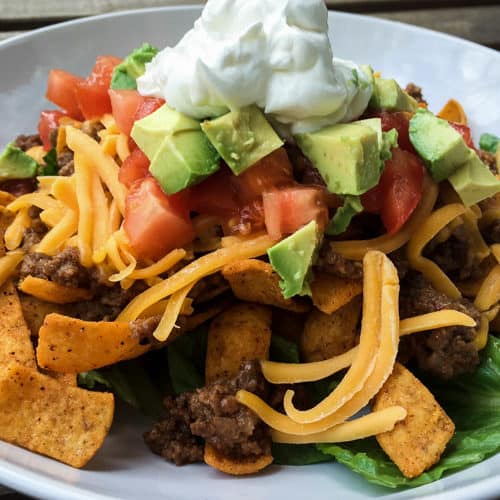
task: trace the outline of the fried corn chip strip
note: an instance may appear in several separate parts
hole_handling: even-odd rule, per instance
[[[149,341],[141,344],[141,340],[127,322],[97,322],[85,321],[54,313],[46,316],[43,324],[40,329],[37,350],[37,360],[40,367],[61,373],[80,373],[137,357],[148,351],[151,346]]]
[[[92,294],[90,290],[79,288],[68,287],[54,282],[28,275],[19,285],[19,290],[26,294],[31,295],[41,300],[58,304],[66,304],[92,299]]]
[[[206,367],[206,380],[208,384],[220,377],[232,376],[238,373],[241,363],[246,360],[263,359],[268,358],[271,338],[271,311],[266,306],[251,304],[238,304],[224,312],[213,321],[209,331],[207,348]],[[243,475],[255,473],[269,465],[273,459],[272,455],[265,455],[238,459],[225,456],[207,442],[205,446],[204,459],[207,464],[223,472],[233,475]]]
[[[225,266],[222,270],[223,277],[228,281],[235,296],[241,300],[251,302],[278,307],[284,309],[296,312],[307,312],[310,308],[306,301],[299,298],[285,299],[279,285],[280,278],[278,274],[274,272],[270,264],[256,259],[247,259],[234,262]]]
[[[416,477],[433,465],[439,460],[447,444],[454,432],[454,424],[438,403],[430,392],[413,374],[400,364],[396,362],[393,372],[375,398],[373,406],[373,411],[379,411],[397,405],[406,409],[408,415],[406,419],[396,424],[395,428],[391,431],[383,433],[376,437],[380,445],[407,478]]]
[[[74,467],[82,467],[92,458],[102,445],[112,423],[114,408],[114,399],[111,393],[93,392],[67,385],[40,373],[36,369],[13,363],[0,373],[0,439],[50,457]]]
[[[311,284],[311,289],[313,304],[322,312],[326,314],[331,314],[350,302],[354,297],[358,296],[362,293],[363,285],[361,280],[354,280],[341,278],[324,273],[315,276]]]
[[[459,102],[454,99],[450,99],[439,112],[437,116],[443,119],[457,123],[463,125],[467,125],[467,117],[463,108]]]
[[[359,320],[361,315],[361,298],[357,297],[331,314],[326,314],[314,308],[309,315],[305,323],[303,332],[300,338],[300,350],[302,357],[306,362],[321,361],[343,353],[354,347],[357,342]]]

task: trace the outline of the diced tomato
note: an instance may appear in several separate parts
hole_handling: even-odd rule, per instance
[[[218,216],[226,219],[234,215],[239,211],[240,207],[232,181],[234,176],[227,166],[223,166],[220,170],[200,183],[191,187],[191,205],[193,210],[201,214]]]
[[[476,150],[474,143],[473,143],[471,131],[469,127],[465,125],[460,124],[453,122],[449,122],[452,127],[458,132],[460,133],[468,147],[472,148],[472,149]]]
[[[135,181],[142,179],[149,174],[149,169],[150,161],[140,149],[136,147],[131,153],[123,162],[119,171],[119,181],[127,187],[130,188]]]
[[[134,122],[143,118],[147,116],[155,111],[164,104],[165,104],[165,100],[160,98],[152,97],[143,97],[143,100],[140,105],[137,109],[134,118]]]
[[[108,92],[111,102],[112,113],[116,123],[121,132],[129,136],[135,120],[135,115],[145,98],[139,94],[137,90],[125,90],[109,89]]]
[[[142,97],[143,100],[137,109],[135,113],[133,118],[132,123],[143,118],[147,116],[155,111],[165,103],[164,99],[152,97]],[[134,140],[129,136],[129,148],[132,149],[137,146]]]
[[[127,196],[124,223],[124,229],[133,248],[140,258],[146,258],[156,260],[160,258],[172,249],[182,247],[194,239],[195,233],[186,208],[182,206],[182,197],[171,198],[164,193],[157,182],[153,177],[146,177],[141,181],[137,181],[132,187]]]
[[[294,183],[291,163],[284,148],[279,148],[262,159],[238,176],[233,176],[231,180],[239,200],[244,205],[261,196],[263,192],[268,191],[274,188],[290,185]]]
[[[87,120],[101,116],[106,113],[111,113],[111,101],[108,92],[110,85],[113,71],[115,66],[121,62],[121,59],[113,56],[98,56],[95,64],[90,74],[87,78],[76,85],[76,99],[83,115]]]
[[[361,198],[363,205],[367,211],[375,213],[379,212],[388,234],[394,234],[401,228],[411,215],[421,199],[424,174],[424,165],[417,156],[396,147],[392,152],[392,158],[386,161],[384,170],[379,183],[376,187],[364,194]]]
[[[395,128],[398,133],[398,144],[401,149],[408,151],[412,153],[416,153],[414,148],[409,139],[409,122],[411,118],[411,114],[404,112],[383,112],[379,114],[382,122],[382,130],[385,132]]]
[[[63,117],[68,115],[65,111],[53,110],[45,110],[41,112],[40,119],[38,125],[38,130],[44,149],[48,152],[52,147],[51,140],[51,136],[54,131],[58,129],[59,125],[59,120]]]
[[[324,191],[321,187],[316,187],[294,186],[263,193],[263,203],[266,229],[269,235],[274,239],[278,239],[284,235],[293,233],[297,230],[311,221],[316,220],[321,227],[324,227],[328,221],[328,211],[325,200]]]
[[[79,120],[83,118],[77,101],[75,92],[77,85],[81,83],[83,79],[69,72],[58,69],[52,69],[49,73],[47,84],[46,98],[64,110],[73,118]]]

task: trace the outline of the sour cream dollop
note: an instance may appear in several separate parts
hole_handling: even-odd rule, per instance
[[[175,47],[166,47],[147,65],[145,74],[137,80],[139,92],[144,95],[164,98],[173,108],[197,119],[218,116],[228,111],[255,104],[279,123],[289,126],[291,133],[296,133],[315,130],[330,124],[353,120],[363,113],[372,93],[372,86],[367,76],[355,63],[333,57],[332,49],[328,35],[328,13],[323,0],[208,0],[201,16]]]

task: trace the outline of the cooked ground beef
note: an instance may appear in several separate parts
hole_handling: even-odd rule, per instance
[[[47,232],[48,230],[47,226],[43,223],[39,216],[41,211],[38,207],[32,206],[29,210],[28,214],[31,219],[31,226],[24,231],[22,248],[27,252],[32,246],[40,242]]]
[[[69,315],[87,321],[113,321],[128,303],[146,288],[145,284],[139,281],[135,282],[133,286],[127,289],[122,289],[119,283],[114,284],[112,287],[103,285],[96,273],[91,271],[90,274],[90,286],[94,291],[94,295],[92,300],[71,304]]]
[[[90,284],[90,279],[89,270],[80,264],[79,251],[75,248],[69,247],[53,257],[42,253],[28,253],[24,258],[20,270],[20,278],[21,280],[28,275],[52,281],[60,284],[64,286],[77,288],[80,287],[87,288]]]
[[[15,196],[20,196],[24,194],[30,193],[36,190],[37,182],[35,178],[30,178],[26,179],[13,179],[0,182],[0,190],[8,192]]]
[[[99,131],[104,129],[105,128],[99,120],[93,120],[91,121],[85,121],[83,126],[82,128],[82,132],[83,132],[91,137],[98,142],[100,141],[100,138],[98,134]]]
[[[491,244],[500,243],[500,220],[496,220],[493,224],[489,225],[483,233],[483,236],[488,244]]]
[[[42,145],[42,141],[38,133],[33,135],[20,135],[14,140],[14,145],[24,151],[26,151],[33,147]]]
[[[347,259],[332,250],[331,245],[332,242],[325,240],[321,248],[318,260],[316,266],[319,270],[342,278],[357,279],[361,279],[363,275],[362,262]]]
[[[454,229],[452,235],[445,241],[441,243],[431,241],[424,250],[424,255],[432,260],[454,281],[463,281],[471,279],[478,279],[484,276],[487,271],[481,264],[475,255],[469,248],[469,235],[464,226],[461,225]]]
[[[325,241],[320,251],[320,255],[316,264],[317,270],[324,272],[343,278],[354,279],[362,279],[363,275],[363,268],[362,261],[357,261],[348,259],[338,254],[332,250],[332,241],[325,240]],[[398,274],[401,280],[405,276],[408,270],[408,262],[403,251],[398,250],[389,254],[389,256],[398,270]]]
[[[410,96],[414,98],[417,102],[426,104],[428,103],[424,100],[422,92],[422,88],[418,86],[413,83],[409,83],[406,87],[405,90]]]
[[[320,173],[312,164],[308,158],[304,155],[299,147],[294,143],[287,141],[285,145],[286,150],[293,167],[294,178],[298,180],[300,183],[307,184],[312,184],[324,186],[326,185]]]
[[[66,147],[62,152],[58,154],[57,158],[58,170],[58,175],[63,176],[71,176],[74,172],[74,152],[68,149]]]
[[[476,329],[460,326],[435,329],[437,330],[412,335],[402,339],[403,349],[406,359],[415,358],[420,368],[444,379],[449,379],[460,374],[473,372],[479,362],[478,350],[474,344]],[[444,309],[453,309],[466,313],[479,322],[479,313],[472,303],[464,299],[457,301],[451,299],[444,294],[436,290],[418,273],[413,272],[408,274],[401,284],[400,301],[400,312],[401,318],[427,313]]]
[[[202,388],[190,393],[185,393],[175,398],[167,397],[164,403],[167,414],[166,418],[154,425],[153,429],[144,435],[145,441],[152,451],[177,464],[181,464],[201,460],[201,444],[196,438],[202,438],[223,455],[236,458],[255,457],[270,453],[270,434],[268,429],[253,412],[237,402],[235,395],[238,390],[245,389],[262,397],[267,395],[267,385],[260,370],[260,364],[256,361],[243,363],[237,376],[230,379],[220,379]]]
[[[480,149],[478,153],[480,158],[486,166],[487,165],[491,172],[496,175],[498,172],[498,167],[496,161],[496,155],[486,151],[481,150]]]
[[[171,396],[167,396],[164,400],[163,404],[167,414],[166,418],[158,422],[153,426],[152,430],[144,434],[145,443],[149,446],[152,452],[161,456],[167,460],[171,461],[178,465],[203,461],[204,450],[203,441],[192,433],[190,427],[192,420],[189,408],[189,393],[185,393],[175,397]]]

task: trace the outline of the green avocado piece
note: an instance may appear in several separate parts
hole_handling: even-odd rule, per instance
[[[468,157],[464,164],[447,178],[465,205],[470,206],[494,195],[500,191],[500,181],[480,159],[474,150],[469,148]]]
[[[289,298],[296,295],[305,295],[310,294],[310,290],[308,280],[311,274],[311,269],[317,255],[317,251],[321,240],[321,235],[318,225],[316,221],[312,221],[285,239],[276,244],[267,251],[270,262],[273,268],[281,277],[280,285],[284,298]]]
[[[32,158],[12,143],[9,143],[0,156],[0,181],[12,179],[21,179],[34,177],[37,173],[38,163]]]
[[[297,142],[302,151],[319,171],[326,183],[329,191],[336,194],[355,195],[362,194],[377,184],[381,172],[380,145],[382,138],[380,119],[370,119],[344,124],[338,124],[327,127],[314,132],[299,134],[295,136]]]
[[[230,112],[220,117],[202,122],[201,126],[208,138],[235,175],[240,174],[258,161],[283,145],[283,142],[266,119],[263,113],[255,106],[251,106]]]
[[[151,61],[159,51],[157,48],[148,43],[144,43],[142,46],[134,50],[118,65],[114,68],[110,88],[113,89],[137,89],[136,79],[144,74],[145,70],[145,64]]]
[[[385,111],[403,111],[412,112],[418,109],[418,105],[417,101],[405,92],[394,79],[374,78],[374,90],[369,105],[375,109]]]
[[[199,121],[193,119],[177,111],[165,104],[151,114],[135,122],[131,132],[131,136],[139,147],[145,154],[152,161],[167,135],[173,134],[184,131],[189,131],[200,130],[200,125]]]
[[[412,144],[424,161],[433,179],[438,182],[448,178],[453,172],[467,160],[469,154],[469,150],[462,137],[447,121],[437,117],[432,113],[423,109],[419,109],[415,114],[410,121],[409,130],[409,137]]]
[[[158,149],[150,164],[149,171],[158,181],[164,191],[168,194],[173,194],[201,181],[219,169],[219,155],[205,135],[201,130],[186,130],[167,135]]]
[[[343,205],[337,209],[334,215],[330,221],[325,231],[326,234],[331,235],[338,235],[343,233],[347,229],[351,222],[353,217],[362,211],[363,207],[359,196],[351,196],[349,195],[344,197]]]

